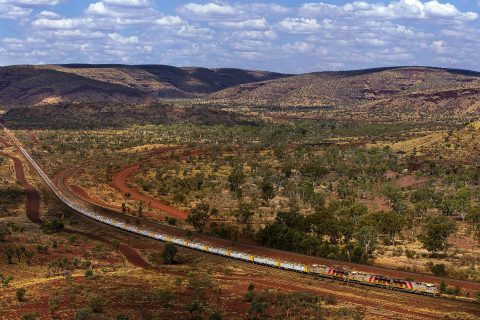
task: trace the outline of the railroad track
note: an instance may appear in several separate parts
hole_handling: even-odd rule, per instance
[[[437,288],[435,284],[410,281],[399,279],[393,279],[380,275],[364,273],[353,271],[346,271],[337,269],[323,265],[311,265],[295,262],[277,260],[269,257],[260,256],[254,254],[212,245],[198,241],[194,241],[178,236],[173,236],[146,226],[136,223],[132,223],[127,219],[123,219],[118,216],[102,214],[74,198],[69,197],[60,190],[36,162],[33,158],[17,139],[13,133],[0,123],[5,133],[57,197],[61,202],[74,211],[82,215],[107,225],[129,232],[146,237],[175,244],[183,247],[238,260],[254,263],[271,267],[341,281],[393,290],[401,291],[414,294],[418,294],[434,296],[439,296]]]

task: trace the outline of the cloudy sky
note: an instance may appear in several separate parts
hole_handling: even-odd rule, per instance
[[[167,64],[180,66],[237,67],[296,73],[311,71],[353,69],[394,65],[428,65],[480,70],[480,0],[435,0],[431,1],[411,0],[325,0],[318,2],[283,0],[230,1],[123,0],[0,0],[0,65],[59,63],[77,63]]]

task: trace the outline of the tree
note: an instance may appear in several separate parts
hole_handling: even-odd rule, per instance
[[[422,234],[420,237],[421,243],[422,241],[424,247],[430,252],[435,253],[441,250],[444,250],[448,248],[448,238],[456,229],[455,223],[445,216],[436,216],[430,218],[426,220],[422,228]]]
[[[56,294],[49,296],[48,305],[48,307],[51,314],[53,316],[58,309],[60,304],[60,296]]]
[[[3,222],[0,222],[0,242],[4,242],[5,241],[7,236],[11,235],[11,231],[7,223]]]
[[[15,252],[11,247],[8,247],[4,249],[3,252],[7,259],[8,263],[9,264],[13,264],[13,259]]]
[[[238,222],[242,224],[248,224],[251,220],[251,219],[254,214],[252,205],[247,203],[241,202],[238,207],[239,208],[232,213],[236,217]]]
[[[466,220],[470,223],[471,223],[475,236],[480,239],[480,206],[477,205],[470,208],[468,213],[466,217]]]
[[[377,245],[378,234],[377,233],[374,227],[369,225],[364,225],[356,232],[355,237],[366,254],[371,255],[375,249]]]
[[[241,188],[244,183],[246,178],[244,173],[243,172],[243,165],[236,165],[228,177],[229,187],[230,191],[235,193],[238,198],[240,198],[242,194],[242,190]]]
[[[272,183],[269,179],[263,179],[260,185],[260,189],[262,194],[262,198],[264,202],[264,203],[268,205],[269,201],[275,197],[275,191],[274,187]]]
[[[266,310],[269,306],[269,302],[264,299],[259,299],[255,298],[251,303],[251,304],[248,310],[248,319],[264,319],[266,316]]]
[[[458,213],[462,218],[462,220],[465,220],[465,218],[469,210],[470,206],[471,195],[469,190],[466,188],[460,188],[455,194],[453,200],[454,206]]]
[[[191,224],[197,231],[202,232],[209,221],[210,215],[212,212],[209,205],[204,203],[201,203],[196,205],[196,207],[192,209],[188,216],[186,220],[186,222]]]
[[[186,311],[189,312],[191,317],[193,317],[193,315],[202,311],[203,309],[203,308],[202,304],[198,301],[194,301],[190,303],[186,306]]]
[[[24,300],[25,295],[26,293],[26,289],[24,288],[20,288],[18,289],[17,289],[16,293],[16,297],[19,302],[23,302]]]
[[[378,212],[373,215],[373,221],[376,221],[377,229],[381,234],[385,236],[387,243],[395,243],[395,239],[400,233],[405,224],[405,220],[403,216],[397,212],[391,211],[386,212]]]
[[[177,253],[177,249],[176,246],[171,243],[166,243],[166,244],[162,253],[162,258],[163,258],[165,263],[168,264],[173,264],[175,261],[175,257]]]

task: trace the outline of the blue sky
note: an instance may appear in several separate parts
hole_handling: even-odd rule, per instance
[[[382,0],[298,1],[286,0],[264,1],[239,1],[117,0],[0,0],[0,65],[23,64],[88,63],[163,64],[181,66],[234,67],[296,73],[314,71],[355,69],[396,65],[425,65],[480,70],[480,0]]]

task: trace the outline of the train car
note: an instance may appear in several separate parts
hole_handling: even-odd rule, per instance
[[[369,283],[373,283],[375,286],[379,287],[383,287],[390,288],[390,286],[391,278],[381,275],[372,275],[369,281]]]
[[[276,261],[275,260],[263,257],[256,257],[255,260],[256,263],[265,265],[274,266],[276,265]]]
[[[331,268],[327,266],[323,265],[312,264],[310,273],[323,276],[328,276],[328,273]]]
[[[408,281],[404,279],[398,279],[392,278],[390,284],[391,289],[395,290],[408,291],[414,291],[414,282],[412,281]]]
[[[350,272],[348,277],[349,281],[365,284],[369,284],[373,283],[371,281],[373,275],[368,273],[364,273],[356,271],[351,271],[353,272]]]
[[[431,283],[416,282],[412,282],[413,287],[415,292],[421,294],[429,295],[434,296],[438,296],[441,294],[440,293],[436,285]]]

